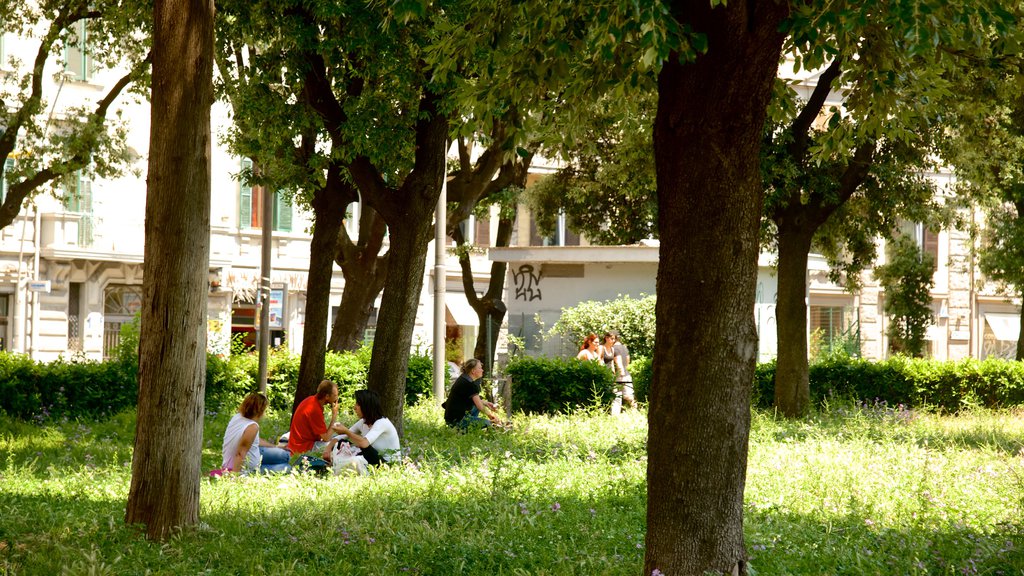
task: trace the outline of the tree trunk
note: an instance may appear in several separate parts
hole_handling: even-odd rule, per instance
[[[381,302],[368,376],[368,387],[380,395],[384,414],[392,420],[398,431],[402,436],[406,378],[413,331],[421,294],[428,242],[432,239],[434,227],[430,217],[432,208],[421,206],[418,212],[408,211],[406,221],[391,227],[388,275]],[[442,173],[438,172],[438,182],[434,202],[440,194],[440,180]]]
[[[1017,340],[1016,351],[1015,359],[1019,361],[1024,359],[1024,307],[1022,307],[1020,322],[1019,335]]]
[[[145,268],[139,354],[138,415],[125,522],[145,524],[147,537],[161,540],[175,528],[195,524],[198,520],[204,403],[208,264],[210,240],[211,148],[210,113],[213,97],[212,74],[214,6],[212,1],[156,0],[154,11],[152,110],[145,234]]]
[[[784,39],[779,27],[788,10],[786,2],[730,3],[713,8],[705,1],[673,3],[675,16],[693,24],[693,32],[706,34],[709,51],[684,64],[677,54],[670,54],[658,77],[659,101],[654,130],[660,235],[662,239],[657,282],[657,321],[649,418],[647,527],[644,575],[657,571],[668,575],[746,574],[746,556],[743,540],[743,501],[750,420],[750,393],[757,351],[757,337],[753,314],[757,269],[759,222],[762,210],[762,190],[759,164],[762,129]]]
[[[807,287],[807,264],[813,233],[802,229],[799,222],[790,223],[781,221],[778,230],[778,285],[776,314],[778,351],[775,381],[775,405],[784,416],[795,417],[803,415],[808,408],[810,395],[809,391],[806,293]]]
[[[387,229],[386,225],[380,215],[370,207],[364,205],[360,220],[358,243],[350,242],[342,229],[339,245],[336,249],[335,260],[342,269],[346,281],[337,316],[334,323],[328,349],[336,352],[357,350],[361,346],[366,327],[376,299],[382,290],[387,277],[388,255],[379,255]]]
[[[305,323],[298,379],[292,410],[293,414],[301,400],[315,393],[317,387],[324,376],[329,304],[336,240],[343,223],[348,198],[333,186],[329,177],[328,185],[315,193],[312,204],[314,211],[314,223],[310,249],[310,261],[306,294]]]
[[[478,315],[480,326],[474,351],[474,357],[483,361],[485,375],[492,375],[498,333],[508,309],[502,298],[508,262],[496,261],[491,264],[490,280],[487,293],[479,299],[471,298],[470,303]],[[494,247],[507,247],[510,243],[514,220],[501,218],[499,222]],[[467,255],[466,261],[462,266],[464,286],[473,286],[472,273]]]

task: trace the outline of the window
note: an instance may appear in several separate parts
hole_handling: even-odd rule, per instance
[[[10,308],[10,294],[0,294],[0,351],[6,351],[8,348],[8,328]]]
[[[243,180],[252,173],[253,164],[251,159],[245,158],[241,162],[242,173],[240,187],[240,199],[239,228],[244,229],[261,229],[263,224],[263,200],[264,188],[260,186],[252,186]],[[283,193],[275,191],[271,219],[272,230],[290,232],[292,225],[292,206]]]
[[[117,285],[111,285],[104,292],[104,321],[103,354],[104,358],[110,358],[120,342],[120,332],[123,325],[132,322],[135,316],[141,309],[143,296],[141,286]]]
[[[87,81],[91,79],[92,63],[88,47],[88,36],[85,21],[81,20],[72,25],[73,35],[69,39],[65,47],[65,70],[71,73],[71,79],[81,81]]]
[[[4,172],[0,180],[0,203],[5,202],[9,186],[8,182],[9,180],[8,175],[10,171],[14,166],[14,160],[10,158],[7,158],[4,164]]]
[[[533,214],[531,212],[530,219],[530,246],[580,246],[580,235],[570,230],[567,224],[567,217],[563,214],[559,214],[556,221],[554,229],[550,235],[542,236],[539,231]]]
[[[80,282],[70,282],[68,293],[68,341],[67,348],[71,351],[82,351],[81,324],[81,289],[83,284]]]
[[[64,183],[64,207],[67,212],[80,214],[79,227],[79,246],[84,247],[91,246],[94,238],[93,204],[92,197],[91,182],[83,177],[82,171],[79,170],[67,176]]]
[[[860,348],[859,328],[856,320],[854,307],[842,305],[810,305],[809,310],[809,326],[811,337],[810,352],[812,356],[844,350],[851,356],[859,356]]]

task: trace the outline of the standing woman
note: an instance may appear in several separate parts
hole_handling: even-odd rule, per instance
[[[615,358],[614,345],[617,338],[613,332],[608,331],[603,334],[603,343],[600,347],[599,352],[599,358],[607,368],[617,374],[615,363]]]
[[[349,428],[339,424],[341,434],[332,439],[325,448],[323,455],[325,460],[331,461],[334,448],[338,442],[347,442],[359,449],[359,454],[365,458],[367,464],[375,466],[385,463],[395,462],[401,460],[401,450],[399,437],[396,428],[388,418],[384,417],[380,399],[377,392],[365,389],[355,391],[355,399],[354,412],[359,419]]]
[[[261,393],[253,392],[246,396],[241,404],[237,413],[233,415],[226,428],[222,448],[222,469],[226,472],[246,473],[261,472],[286,472],[290,470],[289,461],[290,453],[260,438],[259,433],[259,422],[263,416],[269,403],[267,397]]]
[[[588,361],[597,361],[600,356],[598,352],[599,347],[597,334],[590,333],[584,341],[577,356],[577,359]]]

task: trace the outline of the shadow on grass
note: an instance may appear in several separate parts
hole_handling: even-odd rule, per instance
[[[85,573],[140,574],[149,571],[156,574],[305,574],[324,571],[356,574],[637,574],[642,563],[645,501],[641,484],[627,495],[597,491],[585,496],[568,494],[549,485],[531,487],[529,477],[516,480],[521,489],[506,494],[493,491],[488,482],[440,477],[410,483],[406,473],[388,471],[371,478],[264,477],[203,482],[201,524],[160,543],[147,542],[137,528],[123,524],[124,502],[119,499],[92,498],[84,494],[8,495],[0,496],[0,573],[33,574]]]

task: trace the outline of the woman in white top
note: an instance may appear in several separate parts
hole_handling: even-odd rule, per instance
[[[233,415],[226,428],[222,448],[222,468],[224,472],[285,472],[290,470],[288,452],[259,437],[259,421],[265,413],[268,403],[266,396],[255,392],[249,394],[242,402],[237,413]]]
[[[576,358],[578,359],[586,361],[597,361],[600,356],[598,349],[599,347],[597,334],[590,333],[585,339]]]
[[[342,435],[336,436],[325,448],[323,455],[329,462],[335,446],[338,442],[348,442],[359,451],[369,465],[396,462],[401,459],[401,448],[397,431],[392,422],[384,416],[379,396],[372,390],[356,390],[355,395],[355,403],[354,410],[359,419],[350,429],[341,425]]]

